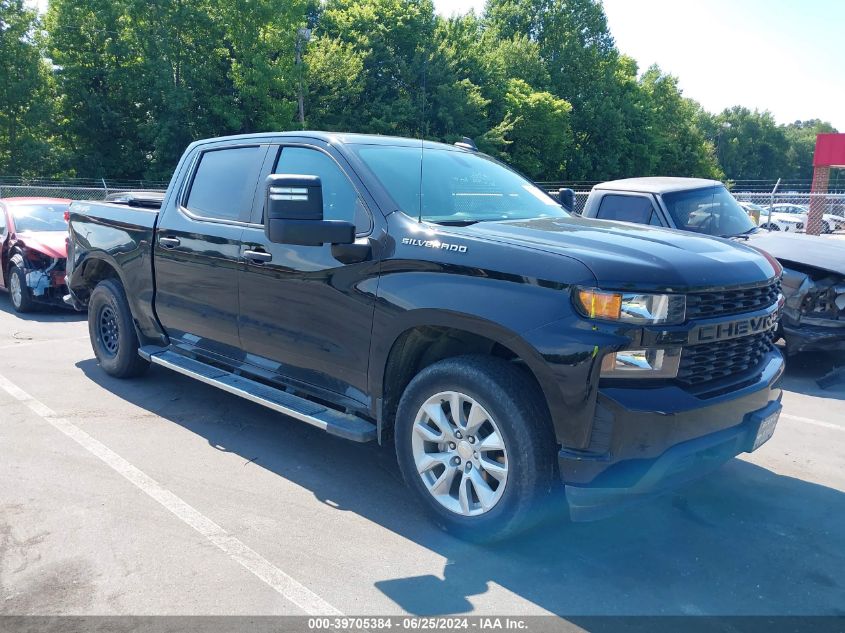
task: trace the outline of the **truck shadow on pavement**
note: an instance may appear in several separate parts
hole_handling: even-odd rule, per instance
[[[0,292],[0,313],[6,313],[22,321],[29,322],[69,322],[87,320],[87,314],[83,312],[79,312],[59,306],[45,305],[39,305],[37,309],[33,312],[27,313],[19,313],[15,311],[10,302],[6,292]]]
[[[374,582],[376,588],[402,610],[416,615],[471,614],[479,601],[485,614],[507,612],[484,599],[487,591],[510,592],[548,612],[565,616],[614,615],[719,614],[845,614],[841,600],[845,586],[845,502],[844,492],[773,472],[742,460],[734,460],[712,475],[672,495],[652,500],[607,520],[575,525],[559,517],[509,542],[483,546],[464,543],[434,528],[403,486],[391,448],[346,442],[180,375],[154,367],[143,380],[121,381],[106,376],[91,359],[76,364],[88,378],[116,395],[204,438],[214,450],[229,452],[311,491],[318,501],[340,512],[353,512],[446,558],[442,575],[404,576],[401,565],[395,565],[394,575]],[[370,550],[377,559],[384,534],[374,529],[370,537],[350,543],[349,548]],[[322,532],[315,528],[313,538],[319,541]],[[360,605],[359,613],[368,613],[367,605]]]

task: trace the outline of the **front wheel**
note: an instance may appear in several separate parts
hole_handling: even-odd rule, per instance
[[[14,310],[19,313],[28,313],[34,311],[36,306],[26,282],[26,276],[23,270],[17,265],[12,265],[9,270],[8,278],[9,282],[9,291],[10,301]]]
[[[118,281],[107,279],[99,283],[91,294],[88,310],[89,335],[95,355],[101,367],[110,375],[120,378],[128,378],[142,375],[150,364],[138,355],[139,343],[130,309],[123,288]]]
[[[490,357],[467,356],[441,361],[425,369],[411,381],[401,399],[397,413],[395,438],[398,462],[406,483],[441,527],[459,536],[472,540],[502,539],[528,527],[539,520],[541,502],[556,485],[555,467],[556,445],[550,422],[538,388],[521,370],[504,360]]]

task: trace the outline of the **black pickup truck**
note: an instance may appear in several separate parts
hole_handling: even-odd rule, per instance
[[[169,368],[350,440],[392,442],[407,485],[440,525],[466,537],[509,534],[541,517],[562,480],[573,519],[595,518],[625,502],[671,488],[741,453],[753,451],[772,435],[781,407],[782,356],[771,342],[782,302],[777,262],[744,245],[659,229],[573,218],[553,199],[512,170],[470,147],[373,136],[302,132],[240,136],[196,142],[186,150],[159,210],[106,203],[76,203],[71,207],[67,302],[88,310],[91,342],[102,369],[118,378],[140,375],[150,363]]]

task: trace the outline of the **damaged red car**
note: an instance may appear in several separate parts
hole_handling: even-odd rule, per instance
[[[63,296],[67,293],[65,281],[67,223],[65,214],[72,200],[53,198],[6,198],[0,200],[0,283],[9,293],[11,304],[16,311],[23,313],[32,311],[40,304],[63,305]]]

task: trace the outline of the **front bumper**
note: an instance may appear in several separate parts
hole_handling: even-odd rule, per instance
[[[779,385],[783,370],[783,359],[778,351],[773,351],[754,380],[735,390],[707,398],[696,397],[677,387],[600,389],[590,452],[560,451],[559,466],[573,520],[593,520],[610,515],[629,504],[671,490],[713,470],[740,453],[750,451],[762,420],[780,410],[781,391]]]

